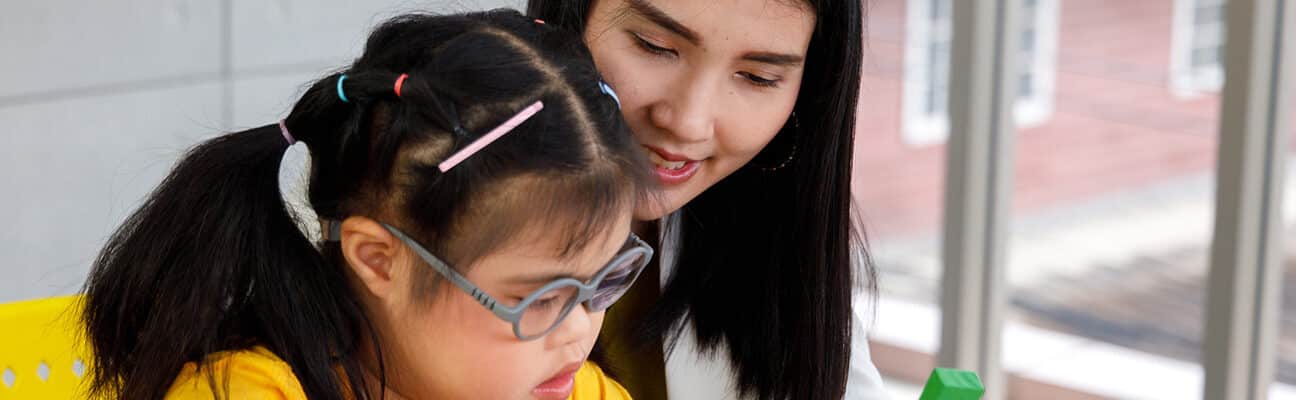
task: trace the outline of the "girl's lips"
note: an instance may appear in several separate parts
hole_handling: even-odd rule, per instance
[[[581,364],[576,362],[574,365],[570,365],[548,380],[533,388],[532,394],[541,399],[548,399],[561,400],[569,397],[574,387],[574,378]]]

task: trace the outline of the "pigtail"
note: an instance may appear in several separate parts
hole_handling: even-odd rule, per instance
[[[308,392],[311,398],[340,398],[344,385],[331,368],[332,356],[353,346],[354,335],[308,339],[290,337],[293,332],[356,332],[361,310],[350,297],[342,270],[329,267],[291,219],[278,190],[277,170],[288,143],[277,124],[214,138],[189,151],[171,173],[111,237],[96,260],[85,288],[84,321],[92,351],[91,398],[161,399],[186,362],[200,362],[211,353],[263,345],[288,362],[305,388],[329,388],[323,392]],[[213,392],[222,394],[213,378]]]

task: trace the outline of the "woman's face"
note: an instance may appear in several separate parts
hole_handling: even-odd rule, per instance
[[[797,99],[805,58],[816,19],[809,6],[795,0],[595,0],[584,36],[599,70],[619,94],[624,116],[650,160],[661,185],[660,202],[643,205],[636,210],[636,220],[654,220],[674,211],[754,158],[786,123]]]
[[[465,292],[442,279],[431,302],[419,300],[415,285],[406,285],[380,307],[378,321],[381,326],[390,398],[499,399],[566,399],[571,391],[572,376],[590,352],[600,331],[604,313],[591,313],[579,305],[550,333],[534,340],[522,341],[515,336],[511,324],[500,319]],[[523,232],[508,244],[478,260],[468,270],[466,278],[502,304],[511,306],[554,279],[566,276],[586,282],[620,253],[630,232],[631,219],[627,209],[626,217],[575,255],[560,257],[562,247],[548,231]],[[429,266],[414,264],[417,257],[410,251],[395,261],[408,267],[396,268],[394,282],[409,282],[418,275],[405,271]]]

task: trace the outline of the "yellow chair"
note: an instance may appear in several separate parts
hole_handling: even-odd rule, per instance
[[[35,399],[73,399],[84,398],[82,383],[87,369],[88,347],[81,339],[79,296],[66,296],[12,303],[0,304],[0,400]]]

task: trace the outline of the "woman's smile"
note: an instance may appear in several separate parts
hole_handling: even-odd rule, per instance
[[[654,172],[663,186],[672,186],[681,184],[687,181],[696,174],[705,159],[691,159],[686,156],[675,154],[655,147],[644,145]]]

